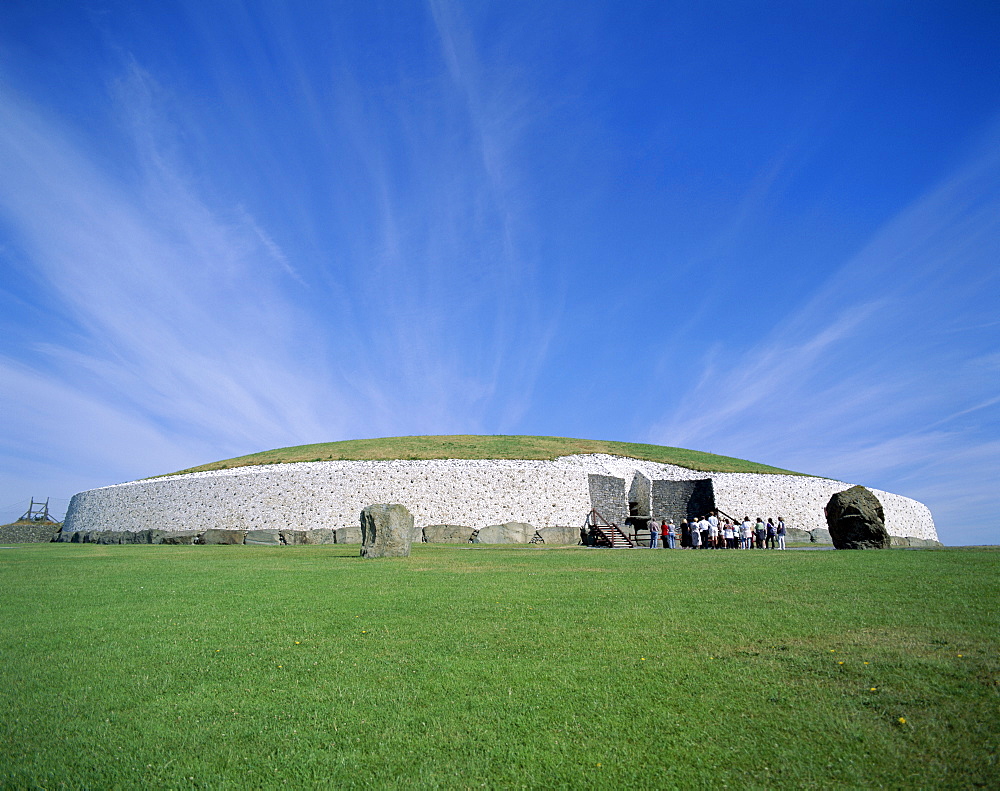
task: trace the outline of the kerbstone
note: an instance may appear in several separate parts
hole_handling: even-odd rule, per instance
[[[809,531],[804,530],[797,528],[786,527],[786,541],[793,542],[808,542],[812,541],[812,537]]]
[[[509,522],[504,524],[487,526],[478,531],[472,543],[494,544],[517,543],[528,543],[535,534],[535,528],[529,524],[516,522]]]
[[[216,529],[207,529],[201,536],[199,543],[206,545],[236,545],[243,544],[245,539],[246,531],[238,530]]]
[[[360,516],[362,539],[361,556],[365,558],[400,557],[408,557],[410,553],[411,538],[414,527],[413,516],[406,507],[400,504],[374,504],[363,509]]]
[[[342,528],[337,528],[331,531],[333,535],[333,542],[339,544],[361,544],[363,539],[361,527],[344,527]]]
[[[243,542],[249,545],[281,545],[280,534],[278,530],[255,530],[253,531],[248,531]]]
[[[473,528],[467,526],[455,525],[431,525],[423,528],[423,535],[426,542],[431,543],[468,543],[473,532]]]
[[[199,534],[198,531],[164,531],[161,535],[159,543],[167,545],[190,545],[194,544]]]
[[[576,527],[553,526],[540,528],[536,531],[543,543],[555,545],[576,545],[580,543],[580,529]]]

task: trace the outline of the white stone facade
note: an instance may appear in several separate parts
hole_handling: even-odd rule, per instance
[[[624,479],[626,491],[637,471],[652,479],[682,480],[712,478],[718,508],[734,517],[783,516],[789,526],[809,530],[826,527],[823,509],[832,494],[850,487],[848,483],[804,476],[697,472],[681,467],[607,455],[579,455],[550,461],[506,460],[346,461],[290,463],[229,469],[130,482],[82,492],[72,498],[62,531],[203,530],[209,528],[253,530],[358,527],[361,509],[375,503],[401,503],[410,510],[418,527],[439,524],[465,525],[476,529],[511,521],[528,523],[536,527],[581,526],[590,510],[588,474],[612,475]],[[924,505],[908,498],[873,490],[885,508],[887,530],[891,535],[938,539],[931,514]]]

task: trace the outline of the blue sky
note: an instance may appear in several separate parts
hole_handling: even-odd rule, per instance
[[[1000,6],[990,2],[698,3],[641,2],[157,2],[9,0],[0,6],[0,489],[3,519],[18,517],[30,496],[51,498],[60,511],[74,492],[268,448],[370,436],[467,433],[538,434],[661,443],[731,455],[898,492],[929,504],[946,544],[1000,543]]]

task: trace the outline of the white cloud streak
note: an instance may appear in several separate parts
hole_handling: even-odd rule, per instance
[[[1000,149],[990,144],[973,161],[888,223],[857,256],[829,276],[809,301],[792,312],[766,336],[745,350],[717,347],[704,354],[700,378],[650,432],[653,441],[753,458],[783,466],[860,482],[918,497],[923,496],[942,522],[942,535],[956,543],[987,535],[1000,541],[1000,496],[994,484],[1000,471],[996,444],[962,423],[962,419],[996,420],[998,377],[980,329],[969,328],[969,310],[985,315],[996,309],[1000,234]]]

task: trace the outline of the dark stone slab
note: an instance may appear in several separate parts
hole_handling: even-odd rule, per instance
[[[588,484],[591,507],[597,510],[600,515],[609,522],[623,526],[628,515],[628,506],[624,479],[611,476],[591,474],[588,477]]]
[[[656,479],[651,482],[651,516],[659,522],[666,520],[678,525],[685,520],[690,521],[707,515],[716,508],[714,489],[714,485],[711,479],[702,479],[677,481]]]
[[[812,542],[812,537],[810,532],[802,529],[786,527],[786,542]]]
[[[847,490],[833,494],[826,508],[826,517],[833,544],[838,549],[876,549],[889,548],[892,542],[885,528],[885,517],[882,505],[872,492],[861,486],[854,486]]]

